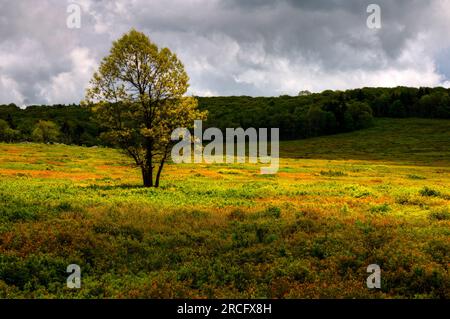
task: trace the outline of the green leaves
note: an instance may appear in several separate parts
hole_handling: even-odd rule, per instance
[[[52,121],[48,121],[40,120],[36,125],[32,133],[32,137],[34,141],[47,143],[52,142],[56,142],[60,133],[58,126],[53,122]]]
[[[98,71],[94,74],[86,93],[86,99],[84,103],[90,105],[97,121],[107,131],[102,135],[111,144],[121,148],[143,169],[144,186],[153,186],[153,180],[148,176],[153,176],[152,172],[159,165],[160,169],[156,176],[155,185],[159,184],[160,172],[170,151],[171,140],[170,136],[172,131],[179,127],[191,128],[195,119],[205,119],[206,112],[197,111],[197,102],[195,98],[183,96],[187,92],[189,78],[177,56],[167,48],[160,49],[144,34],[133,29],[114,42],[109,55],[103,59]]]

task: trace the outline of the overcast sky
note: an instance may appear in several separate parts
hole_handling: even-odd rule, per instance
[[[191,80],[189,93],[202,96],[227,95],[277,96],[283,94],[296,95],[300,90],[321,91],[327,89],[343,89],[367,86],[450,86],[450,0],[395,0],[377,1],[335,0],[283,1],[255,0],[76,0],[81,9],[81,28],[67,28],[67,8],[71,1],[59,0],[0,0],[0,104],[13,102],[19,105],[67,103],[78,103],[83,98],[85,89],[101,58],[107,54],[113,41],[133,27],[144,32],[160,46],[166,46],[177,53],[184,64]],[[377,3],[381,9],[381,29],[367,28],[367,5]]]

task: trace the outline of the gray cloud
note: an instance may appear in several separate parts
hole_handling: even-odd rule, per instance
[[[146,33],[160,46],[167,46],[176,52],[184,63],[191,78],[190,93],[201,95],[266,95],[295,94],[302,89],[316,91],[367,86],[423,85],[431,86],[448,84],[450,41],[447,35],[450,24],[450,1],[440,0],[421,1],[417,0],[377,1],[381,8],[382,27],[379,31],[366,28],[366,7],[373,1],[341,0],[306,1],[284,0],[280,1],[258,0],[156,0],[152,1],[136,0],[77,0],[83,9],[81,29],[67,29],[66,24],[68,1],[46,0],[35,1],[25,0],[18,2],[0,1],[0,103],[36,104],[41,103],[78,103],[83,97],[85,87],[101,58],[107,54],[112,41],[133,27]]]

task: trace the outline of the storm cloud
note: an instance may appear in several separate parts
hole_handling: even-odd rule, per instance
[[[191,79],[189,93],[197,95],[268,95],[295,94],[301,90],[320,91],[327,89],[343,89],[368,86],[448,86],[450,77],[450,0],[424,0],[376,1],[381,9],[381,29],[369,29],[365,23],[369,14],[366,10],[371,1],[341,0],[314,1],[222,0],[115,0],[79,0],[75,2],[56,0],[0,1],[0,103],[15,103],[19,105],[67,103],[77,103],[83,98],[85,89],[101,58],[107,54],[113,41],[132,28],[145,32],[158,46],[166,46],[175,51],[183,62]],[[74,2],[81,7],[81,28],[67,28],[68,6]]]

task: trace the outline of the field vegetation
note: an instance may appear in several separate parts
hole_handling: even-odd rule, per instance
[[[129,165],[128,159],[117,150],[108,148],[26,143],[0,144],[0,298],[351,298],[450,298],[450,121],[433,119],[375,119],[373,127],[353,132],[281,143],[280,171],[275,175],[259,175],[260,164],[169,164],[159,189],[141,187],[140,170]],[[73,263],[82,266],[82,289],[68,289],[66,267]],[[368,264],[380,264],[382,288],[369,290],[366,286]]]

